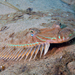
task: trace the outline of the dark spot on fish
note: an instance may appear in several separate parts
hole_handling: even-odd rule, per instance
[[[0,30],[1,31],[7,30],[9,27],[5,26],[3,26]]]

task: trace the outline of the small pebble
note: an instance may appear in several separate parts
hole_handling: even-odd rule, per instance
[[[0,66],[0,71],[5,70],[5,66]]]

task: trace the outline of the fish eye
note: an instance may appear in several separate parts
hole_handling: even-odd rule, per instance
[[[32,29],[30,32],[33,33]]]
[[[33,30],[29,31],[31,32],[31,36],[34,36],[34,31]]]

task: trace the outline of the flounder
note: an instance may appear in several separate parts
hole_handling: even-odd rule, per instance
[[[30,28],[22,32],[17,33],[11,36],[9,41],[9,38],[8,41],[7,41],[4,43],[2,43],[4,47],[3,46],[0,50],[0,58],[7,59],[7,60],[11,59],[16,60],[21,60],[23,58],[26,60],[29,56],[29,60],[31,60],[31,58],[35,59],[35,58],[39,52],[40,50],[40,56],[41,58],[42,54],[44,55],[48,52],[50,45],[50,43],[61,43],[66,42],[74,38],[75,38],[75,29],[70,27],[63,27],[63,25],[55,24],[52,26],[53,27],[40,29],[36,28]]]

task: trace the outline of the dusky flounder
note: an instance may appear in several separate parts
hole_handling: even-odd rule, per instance
[[[66,42],[74,38],[75,36],[75,29],[70,27],[64,27],[58,24],[54,24],[51,28],[45,28],[41,29],[35,28],[31,28],[19,33],[15,34],[9,38],[11,38],[11,40],[7,41],[7,44],[6,42],[2,44],[5,46],[1,49],[0,50],[0,58],[6,59],[21,60],[23,58],[27,59],[29,57],[27,56],[31,56],[29,58],[30,61],[32,57],[34,60],[35,58],[39,51],[40,51],[40,58],[42,55],[44,51],[44,55],[47,53],[50,46],[50,43],[61,43]]]

